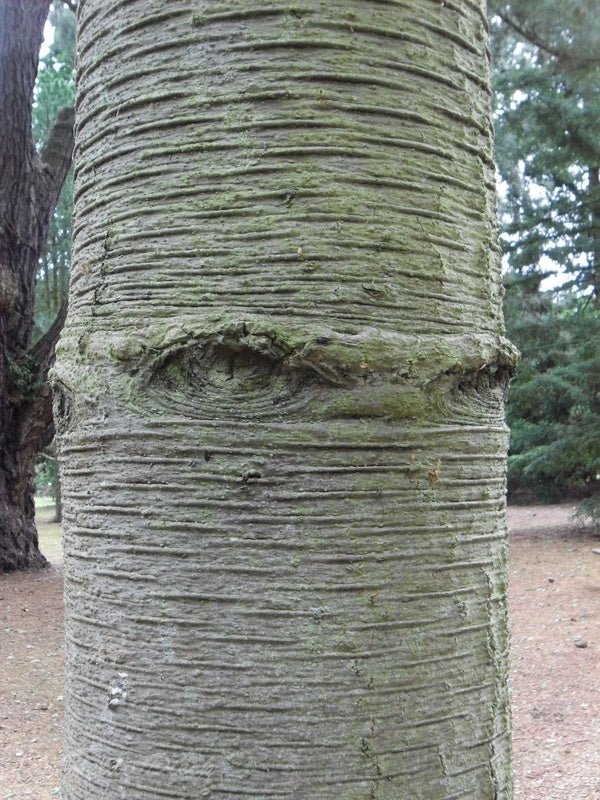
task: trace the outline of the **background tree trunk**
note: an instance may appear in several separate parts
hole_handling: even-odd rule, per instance
[[[54,523],[62,523],[62,494],[60,477],[57,471],[54,483],[54,515],[51,521]]]
[[[85,0],[79,14],[80,77],[74,268],[69,313],[56,379],[66,536],[67,702],[64,800],[270,798],[293,800],[504,800],[510,797],[506,676],[504,391],[515,354],[502,336],[485,17],[481,2],[384,2],[300,0],[296,3],[194,2],[118,3]]]
[[[591,198],[590,207],[590,234],[592,241],[592,262],[591,267],[592,277],[593,295],[596,307],[600,309],[600,167],[589,169],[589,193]]]
[[[64,312],[37,343],[32,344],[35,278],[51,215],[70,164],[73,141],[73,109],[62,110],[42,152],[38,154],[34,145],[31,127],[31,114],[39,51],[50,0],[7,0],[0,5],[0,104],[4,111],[0,116],[0,572],[45,566],[47,562],[39,550],[34,520],[33,481],[36,454],[52,440],[53,428],[50,390],[46,380]]]

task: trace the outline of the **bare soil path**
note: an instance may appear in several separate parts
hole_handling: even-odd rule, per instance
[[[509,509],[510,546],[509,585],[512,643],[511,672],[515,761],[515,800],[600,800],[600,558],[591,552],[600,542],[571,521],[572,506],[516,507]],[[54,565],[48,570],[35,574],[0,576],[0,800],[51,800],[58,796],[60,779],[62,700],[62,567],[58,526],[49,525],[50,508],[40,511],[40,533],[44,551]]]
[[[46,507],[37,516],[42,550],[52,565],[50,569],[26,574],[0,575],[0,800],[47,800],[58,797],[61,765],[62,739],[63,613],[62,602],[62,557],[59,526],[49,523],[54,508]]]
[[[513,507],[509,509],[509,610],[511,622],[511,679],[513,702],[513,735],[515,766],[515,800],[600,800],[600,557],[592,553],[592,547],[600,548],[600,540],[591,536],[589,531],[574,524],[571,518],[572,506]]]

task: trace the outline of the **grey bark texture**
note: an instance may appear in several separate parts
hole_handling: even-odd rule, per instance
[[[480,1],[300,0],[296,2],[83,0],[79,10],[79,63],[74,268],[68,319],[55,376],[66,537],[67,658],[65,800],[258,799],[305,800],[507,800],[510,796],[507,679],[503,397],[515,352],[502,337],[499,254],[496,241],[486,19]]]

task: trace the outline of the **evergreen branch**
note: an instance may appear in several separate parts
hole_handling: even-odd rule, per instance
[[[593,212],[598,202],[593,198],[589,198],[554,206],[540,214],[528,217],[526,221],[517,224],[513,223],[503,226],[507,232],[512,234],[527,230],[533,227],[546,225],[550,226],[565,225],[559,218],[568,218],[580,216],[589,209]],[[571,234],[584,232],[593,228],[593,224],[587,223],[563,232]]]
[[[561,58],[563,54],[558,50],[550,46],[544,41],[533,31],[524,27],[506,13],[496,10],[496,14],[504,23],[508,27],[516,33],[522,38],[531,44],[550,55],[557,58]]]
[[[63,184],[71,165],[74,142],[74,108],[66,107],[59,110],[55,123],[49,133],[47,141],[40,155],[42,168],[41,175],[41,181],[43,186],[44,202],[44,211],[51,214],[55,206]]]
[[[53,439],[55,431],[52,402],[52,394],[50,386],[47,382],[34,401],[23,408],[20,426],[20,449],[33,449],[37,452],[49,446]]]
[[[46,462],[56,462],[58,458],[55,441],[52,441],[51,443],[38,453],[38,458]]]
[[[34,378],[39,387],[31,399],[22,406],[22,412],[20,436],[20,448],[33,448],[38,452],[51,444],[55,432],[52,403],[52,392],[47,379],[48,371],[54,360],[55,348],[66,317],[67,306],[65,302],[49,328],[29,351],[28,356],[29,361],[37,372]]]
[[[67,311],[67,303],[65,302],[60,309],[54,320],[48,329],[38,340],[29,351],[29,355],[38,366],[38,379],[42,381],[46,381],[48,371],[54,359],[55,347],[63,327]]]
[[[512,17],[502,11],[496,10],[495,14],[509,28],[523,39],[546,54],[556,58],[559,62],[564,64],[569,63],[577,65],[593,65],[599,63],[599,58],[590,57],[574,56],[572,52],[567,52],[559,48],[554,47],[544,40],[533,30],[522,25]]]
[[[581,134],[579,128],[572,125],[568,125],[566,127],[567,133],[571,138],[573,142],[579,149],[589,162],[596,162],[600,157],[600,149],[594,141]]]
[[[580,226],[567,231],[563,230],[547,230],[543,232],[532,233],[517,242],[505,242],[504,246],[504,250],[508,252],[516,252],[524,247],[546,243],[556,243],[562,239],[567,240],[576,236],[588,236],[591,231],[591,226]],[[532,229],[532,226],[526,226],[524,225],[519,228],[510,230],[506,229],[502,232],[508,235],[515,235]],[[581,252],[581,247],[574,243],[563,245],[567,250],[575,252]],[[540,225],[534,223],[534,229]]]

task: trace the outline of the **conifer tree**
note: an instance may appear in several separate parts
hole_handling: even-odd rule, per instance
[[[495,71],[497,154],[498,168],[506,188],[501,208],[505,249],[512,269],[518,272],[546,271],[556,265],[567,274],[568,286],[593,293],[595,305],[600,304],[600,139],[597,134],[600,114],[600,19],[596,2],[592,0],[521,0],[509,3],[491,2]]]

